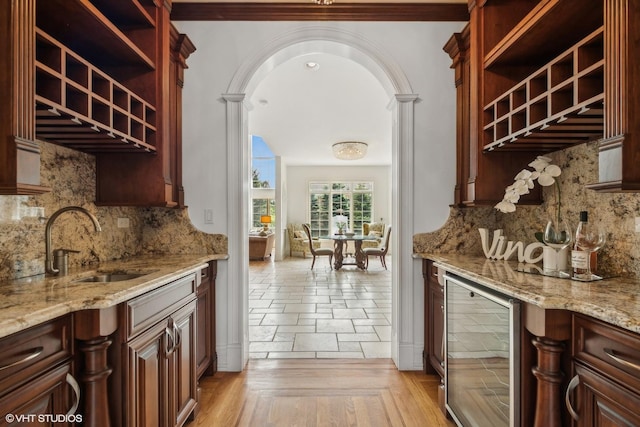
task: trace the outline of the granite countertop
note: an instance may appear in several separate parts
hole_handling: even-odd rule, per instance
[[[451,272],[523,301],[545,309],[564,309],[590,316],[640,334],[640,280],[629,278],[608,278],[600,281],[586,282],[544,276],[516,271],[517,261],[491,260],[482,257],[451,254],[434,254],[423,253],[413,255],[417,258],[431,259],[439,266]]]
[[[211,260],[227,259],[227,255],[211,255],[164,255],[135,257],[124,260],[105,262],[82,269],[70,270],[68,275],[62,277],[41,275],[10,281],[0,282],[0,338],[71,312],[87,309],[95,309],[111,307],[147,292],[182,276],[198,270]],[[149,273],[140,277],[124,281],[104,283],[94,282],[76,282],[78,280],[92,276],[101,271],[119,271]]]

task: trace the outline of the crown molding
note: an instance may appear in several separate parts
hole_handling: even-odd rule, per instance
[[[326,6],[310,3],[174,3],[170,18],[174,21],[456,21],[469,21],[469,15],[467,3],[339,3]]]

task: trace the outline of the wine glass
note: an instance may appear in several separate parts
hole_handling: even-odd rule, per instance
[[[566,259],[562,260],[560,258],[560,251],[570,246],[573,239],[572,231],[566,220],[556,220],[558,219],[548,221],[543,234],[543,242],[554,250],[555,254],[555,262],[551,263],[549,270],[554,275],[560,274],[562,270],[567,268],[567,264]]]
[[[572,232],[570,227],[565,220],[550,220],[547,224],[543,236],[543,242],[547,245],[559,250],[566,248],[572,243]]]
[[[606,241],[606,233],[602,228],[594,224],[589,224],[589,228],[576,235],[576,245],[582,250],[588,253],[587,260],[587,267],[585,272],[577,276],[588,280],[601,279],[601,277],[594,275],[591,270],[591,254],[602,248]]]

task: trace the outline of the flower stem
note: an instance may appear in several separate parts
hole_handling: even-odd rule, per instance
[[[555,181],[555,186],[557,197],[557,204],[556,208],[557,212],[557,216],[558,224],[560,223],[560,219],[561,199],[561,195],[560,188],[557,178]]]

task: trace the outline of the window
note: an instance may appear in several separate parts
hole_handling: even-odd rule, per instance
[[[252,136],[252,178],[251,193],[252,205],[250,223],[250,228],[260,228],[263,226],[261,222],[261,216],[271,216],[273,222],[275,219],[275,157],[263,139],[257,136]]]
[[[371,222],[373,217],[373,182],[311,182],[309,186],[310,226],[313,237],[333,234],[337,226],[332,222],[337,216],[345,221],[349,230],[358,234],[362,233],[363,224]]]
[[[252,221],[251,228],[255,228],[262,227],[261,218],[263,216],[271,216],[271,222],[274,222],[275,214],[275,199],[252,199]]]

